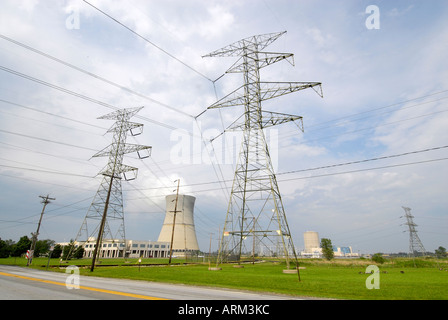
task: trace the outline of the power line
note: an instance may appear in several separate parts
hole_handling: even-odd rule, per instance
[[[448,145],[444,146],[436,147],[422,150],[415,151],[398,154],[379,157],[361,160],[342,163],[331,165],[325,166],[306,169],[290,171],[286,172],[279,173],[276,175],[280,175],[289,174],[303,172],[316,170],[325,169],[342,166],[363,163],[381,160],[394,158],[413,154],[417,154],[431,151],[443,149],[448,148]]]
[[[399,102],[385,106],[346,116],[307,126],[306,132],[309,132],[341,126],[345,124],[363,120],[394,112],[398,112],[431,103],[438,102],[442,100],[448,99],[448,97],[443,97],[433,100],[419,103],[396,110],[392,110],[360,118],[350,119],[363,114],[373,113],[373,112],[414,101],[426,98],[447,92],[448,90],[443,90],[438,92]],[[317,138],[312,140],[308,140],[307,142],[313,142],[321,140],[334,138],[339,136],[358,132],[377,128],[378,127],[412,120],[437,114],[446,112],[446,110],[439,111],[414,117],[395,121],[390,123],[380,124],[374,127],[362,128],[338,134],[334,134],[330,136]],[[294,136],[297,134],[295,129],[292,133],[288,132],[279,135],[282,139]],[[346,119],[346,121],[329,125],[325,124],[336,122]]]
[[[330,139],[336,137],[359,132],[364,131],[375,129],[385,126],[392,125],[421,118],[431,116],[437,114],[448,112],[448,110],[440,110],[442,111],[438,111],[427,114],[417,116],[386,123],[381,124],[371,127],[363,128],[350,131],[341,133],[341,134],[326,136],[306,141],[308,142],[313,142],[321,140]]]
[[[90,5],[93,8],[107,17],[120,25],[132,33],[145,41],[173,59],[177,61],[189,69],[211,82],[213,83],[215,82],[202,73],[187,64],[170,53],[154,43],[145,37],[141,35],[118,20],[100,9],[92,4],[85,0],[83,0],[86,4]]]
[[[32,153],[37,154],[41,154],[43,155],[52,157],[69,161],[74,162],[81,163],[85,165],[86,164],[85,159],[64,157],[59,155],[54,155],[49,153],[38,151],[37,151],[20,146],[15,145],[3,142],[0,141],[0,144],[2,144],[10,148],[15,149],[20,149],[23,151]],[[91,165],[95,166],[95,165],[89,162]],[[11,161],[13,160],[8,160]]]
[[[0,33],[0,37],[8,41],[24,48],[52,60],[62,64],[70,68],[90,76],[127,92],[133,94],[174,111],[190,117],[194,117],[187,113],[154,99],[128,88],[114,82],[105,78],[83,69],[67,62],[36,49],[28,45],[22,43],[16,40],[10,38],[1,34]]]
[[[64,88],[33,77],[19,72],[0,65],[0,70],[4,71],[23,78],[32,81],[46,86],[51,88],[71,95],[85,100],[105,107],[113,110],[117,110],[120,108],[101,101],[84,95]],[[174,130],[179,129],[177,128],[160,122],[152,119],[146,118],[148,117],[136,116],[139,118],[158,125]],[[191,135],[193,134],[187,133]]]
[[[279,179],[279,181],[286,181],[301,180],[315,178],[325,177],[339,175],[345,174],[362,172],[376,170],[391,168],[420,164],[435,162],[439,161],[448,160],[448,158],[440,158],[438,159],[434,159],[422,161],[392,165],[378,167],[363,169],[361,169],[350,171],[341,172],[325,174],[306,177],[302,177],[286,179]]]
[[[444,149],[448,148],[448,144],[444,146],[441,146],[419,150],[397,154],[391,155],[360,160],[341,163],[324,166],[295,170],[285,172],[277,173],[277,175],[285,175],[304,172],[331,168],[344,166],[369,162],[382,160],[389,159],[410,155],[424,153],[432,151]],[[195,184],[184,185],[184,187],[189,187],[203,185],[214,184],[224,182],[222,181],[210,181],[212,182],[193,183]],[[370,169],[361,169],[361,171],[376,170],[377,168],[372,168]],[[294,178],[297,179],[306,179],[315,177],[319,176],[310,176],[312,177]],[[160,187],[155,188],[151,188],[141,189],[139,190],[146,190],[159,189]],[[408,164],[400,164],[395,166],[409,165],[414,163]],[[279,179],[279,181],[284,181],[295,180],[291,179],[283,180]],[[230,182],[234,180],[225,180],[225,182]],[[438,161],[438,159],[428,161]],[[356,172],[354,171],[350,171],[347,173]],[[421,162],[415,162],[416,165]],[[380,169],[385,167],[377,167]],[[337,174],[344,174],[342,173],[334,173]],[[444,158],[439,160],[446,160]]]
[[[45,173],[52,174],[62,175],[79,177],[88,178],[95,178],[91,176],[90,176],[72,173],[62,172],[57,171],[53,171],[38,169],[28,168],[12,166],[4,165],[0,164],[0,168],[1,167],[12,169],[29,171]]]
[[[69,121],[97,128],[104,130],[105,130],[105,128],[95,125],[85,122],[77,120],[72,118],[66,117],[53,113],[34,108],[3,99],[0,99],[0,102],[6,103],[12,105],[29,110],[36,112],[42,113],[48,115],[59,118]]]
[[[325,137],[322,137],[306,141],[309,142],[313,142],[321,140],[328,139],[344,135],[377,128],[377,127],[391,125],[406,121],[414,120],[420,118],[430,116],[441,113],[447,112],[448,110],[439,111],[414,117],[400,120],[392,122],[381,124],[377,126],[373,127],[363,128]],[[413,99],[394,104],[388,106],[375,109],[372,112],[376,110],[381,109],[388,108],[388,107],[413,101],[431,96],[442,93],[447,92],[448,90],[444,90],[436,93],[423,96]],[[419,106],[424,104],[437,102],[441,100],[448,99],[448,97],[444,97],[438,99],[420,103],[398,110],[399,111]],[[369,113],[370,111],[366,111],[364,112],[345,117],[332,120],[318,124],[309,126],[308,128],[318,126],[323,124],[358,115],[358,114]],[[287,133],[279,135],[282,139],[285,138],[296,135],[296,129],[295,133],[291,134]],[[338,124],[330,126],[324,127],[324,129],[333,127],[334,126],[339,126]],[[368,118],[367,117],[360,119],[355,119],[354,121],[362,120]],[[158,163],[162,163],[167,162],[170,160],[164,160]],[[200,153],[194,154],[192,156],[198,155],[202,154],[202,150]],[[227,145],[224,145],[223,149],[227,148]],[[282,148],[280,145],[278,149]],[[314,131],[312,130],[306,130],[309,131]]]
[[[418,100],[436,95],[448,92],[448,90],[444,90],[430,94],[407,100],[391,104],[386,106],[380,107],[365,111],[342,117],[312,125],[308,126],[308,128],[321,126],[328,123],[335,122],[349,118],[356,117],[356,116],[374,112],[380,110],[390,108],[399,105]],[[434,101],[438,101],[444,99],[446,98],[442,98]],[[427,103],[427,102],[419,104],[415,105],[416,106]],[[409,106],[411,107],[406,107],[408,108],[413,107],[413,106]]]
[[[8,134],[20,136],[25,137],[30,139],[39,140],[47,142],[53,143],[76,148],[83,149],[91,151],[98,151],[96,150],[91,148],[80,146],[75,145],[63,142],[53,140],[49,139],[41,138],[24,134],[9,131],[0,129],[0,132]]]

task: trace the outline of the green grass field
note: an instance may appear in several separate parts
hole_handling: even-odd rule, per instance
[[[413,261],[408,259],[396,259],[378,266],[380,271],[379,276],[380,289],[366,289],[366,281],[370,274],[364,274],[367,266],[374,263],[368,260],[353,259],[349,260],[334,260],[330,262],[319,260],[306,260],[300,261],[300,266],[306,268],[300,270],[301,281],[299,283],[297,274],[284,274],[285,264],[270,261],[254,264],[244,264],[244,268],[235,268],[231,265],[219,265],[223,269],[219,271],[208,271],[208,264],[183,265],[181,260],[173,260],[174,265],[168,266],[166,259],[143,259],[141,267],[138,266],[137,259],[128,259],[126,263],[121,259],[112,260],[104,259],[101,265],[95,268],[94,272],[90,272],[90,260],[71,260],[60,266],[74,265],[79,266],[82,275],[90,275],[102,277],[121,278],[172,283],[231,288],[291,295],[325,298],[347,299],[390,300],[448,300],[448,260],[416,260],[417,267],[413,266]],[[0,259],[0,264],[26,265],[26,259]],[[45,270],[48,259],[44,258],[35,258],[32,267]],[[59,268],[59,261],[52,258],[49,270],[63,272],[65,268]]]

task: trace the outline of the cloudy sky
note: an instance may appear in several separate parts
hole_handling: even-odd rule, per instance
[[[295,67],[284,61],[261,70],[263,81],[322,81],[324,99],[309,90],[267,101],[263,107],[267,110],[304,116],[305,133],[300,132],[295,124],[286,124],[267,131],[289,224],[297,247],[303,249],[303,231],[315,231],[338,246],[352,246],[354,251],[363,253],[408,251],[409,239],[402,206],[411,207],[420,238],[428,252],[440,246],[448,247],[448,182],[448,59],[448,7],[445,0],[419,1],[343,1],[255,0],[233,1],[65,0],[3,0],[0,21],[0,238],[16,240],[36,230],[42,206],[39,196],[49,195],[57,199],[47,206],[39,237],[63,242],[75,238],[101,180],[97,174],[105,166],[107,158],[90,158],[110,143],[112,137],[106,132],[113,122],[97,118],[118,108],[145,107],[133,120],[145,125],[142,135],[128,138],[128,142],[152,146],[152,157],[140,161],[135,154],[126,155],[124,163],[139,168],[137,180],[123,183],[127,238],[156,241],[164,219],[165,196],[174,192],[176,179],[181,179],[181,193],[196,196],[195,219],[200,248],[207,252],[211,233],[215,250],[219,231],[223,228],[239,140],[227,134],[207,143],[241,115],[239,107],[208,111],[194,119],[209,106],[243,84],[242,74],[224,74],[236,58],[201,58],[206,54],[249,36],[282,31],[288,31],[265,51],[294,53]],[[377,11],[365,10],[375,4]]]

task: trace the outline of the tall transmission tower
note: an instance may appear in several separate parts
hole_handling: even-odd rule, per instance
[[[113,134],[113,139],[110,145],[97,153],[92,157],[108,157],[108,163],[104,169],[99,173],[103,175],[102,181],[87,213],[76,238],[77,241],[85,237],[84,243],[95,242],[91,271],[93,271],[96,260],[100,253],[103,239],[119,240],[118,245],[125,244],[118,250],[121,256],[125,257],[126,248],[122,188],[122,179],[128,181],[136,179],[138,169],[127,165],[123,164],[124,155],[129,153],[136,152],[141,160],[150,156],[151,147],[125,143],[129,133],[133,136],[141,134],[143,129],[143,124],[130,122],[129,119],[140,111],[143,107],[118,110],[98,118],[98,119],[115,120],[115,122],[107,132]],[[94,225],[93,231],[88,229]],[[112,230],[116,231],[114,234]]]
[[[411,209],[407,207],[402,207],[405,211],[405,216],[407,222],[404,224],[407,225],[409,229],[409,254],[413,257],[415,257],[416,253],[420,252],[422,256],[424,256],[426,252],[426,251],[418,235],[415,227],[418,225],[413,222],[413,220],[414,216],[410,213]]]
[[[243,130],[242,144],[236,168],[224,227],[219,250],[217,263],[233,260],[241,261],[242,254],[246,252],[262,255],[276,255],[285,257],[289,270],[291,256],[297,261],[297,257],[287,220],[271,158],[263,129],[289,122],[295,122],[303,132],[303,126],[302,117],[298,116],[262,110],[261,102],[287,94],[310,88],[322,97],[321,82],[260,82],[260,69],[266,67],[282,60],[286,60],[294,66],[293,53],[283,53],[261,52],[269,45],[283,35],[287,31],[248,37],[209,54],[203,57],[239,57],[238,61],[225,73],[242,73],[244,78],[244,85],[207,108],[212,109],[237,106],[244,106],[245,110],[244,114],[224,131]]]

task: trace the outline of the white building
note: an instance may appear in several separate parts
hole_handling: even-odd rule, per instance
[[[358,257],[359,255],[358,253],[354,253],[351,246],[347,247],[333,247],[334,255],[336,257]]]
[[[123,252],[125,252],[127,258],[162,258],[169,257],[170,249],[170,242],[149,241],[127,240],[126,241],[120,240],[116,240],[106,239],[108,240],[103,240],[99,254],[99,258],[116,258],[123,257]],[[82,245],[84,249],[84,258],[92,258],[96,243],[95,239],[91,238],[88,242],[75,242],[75,249],[80,245]],[[58,243],[62,246],[69,245],[69,243]]]

